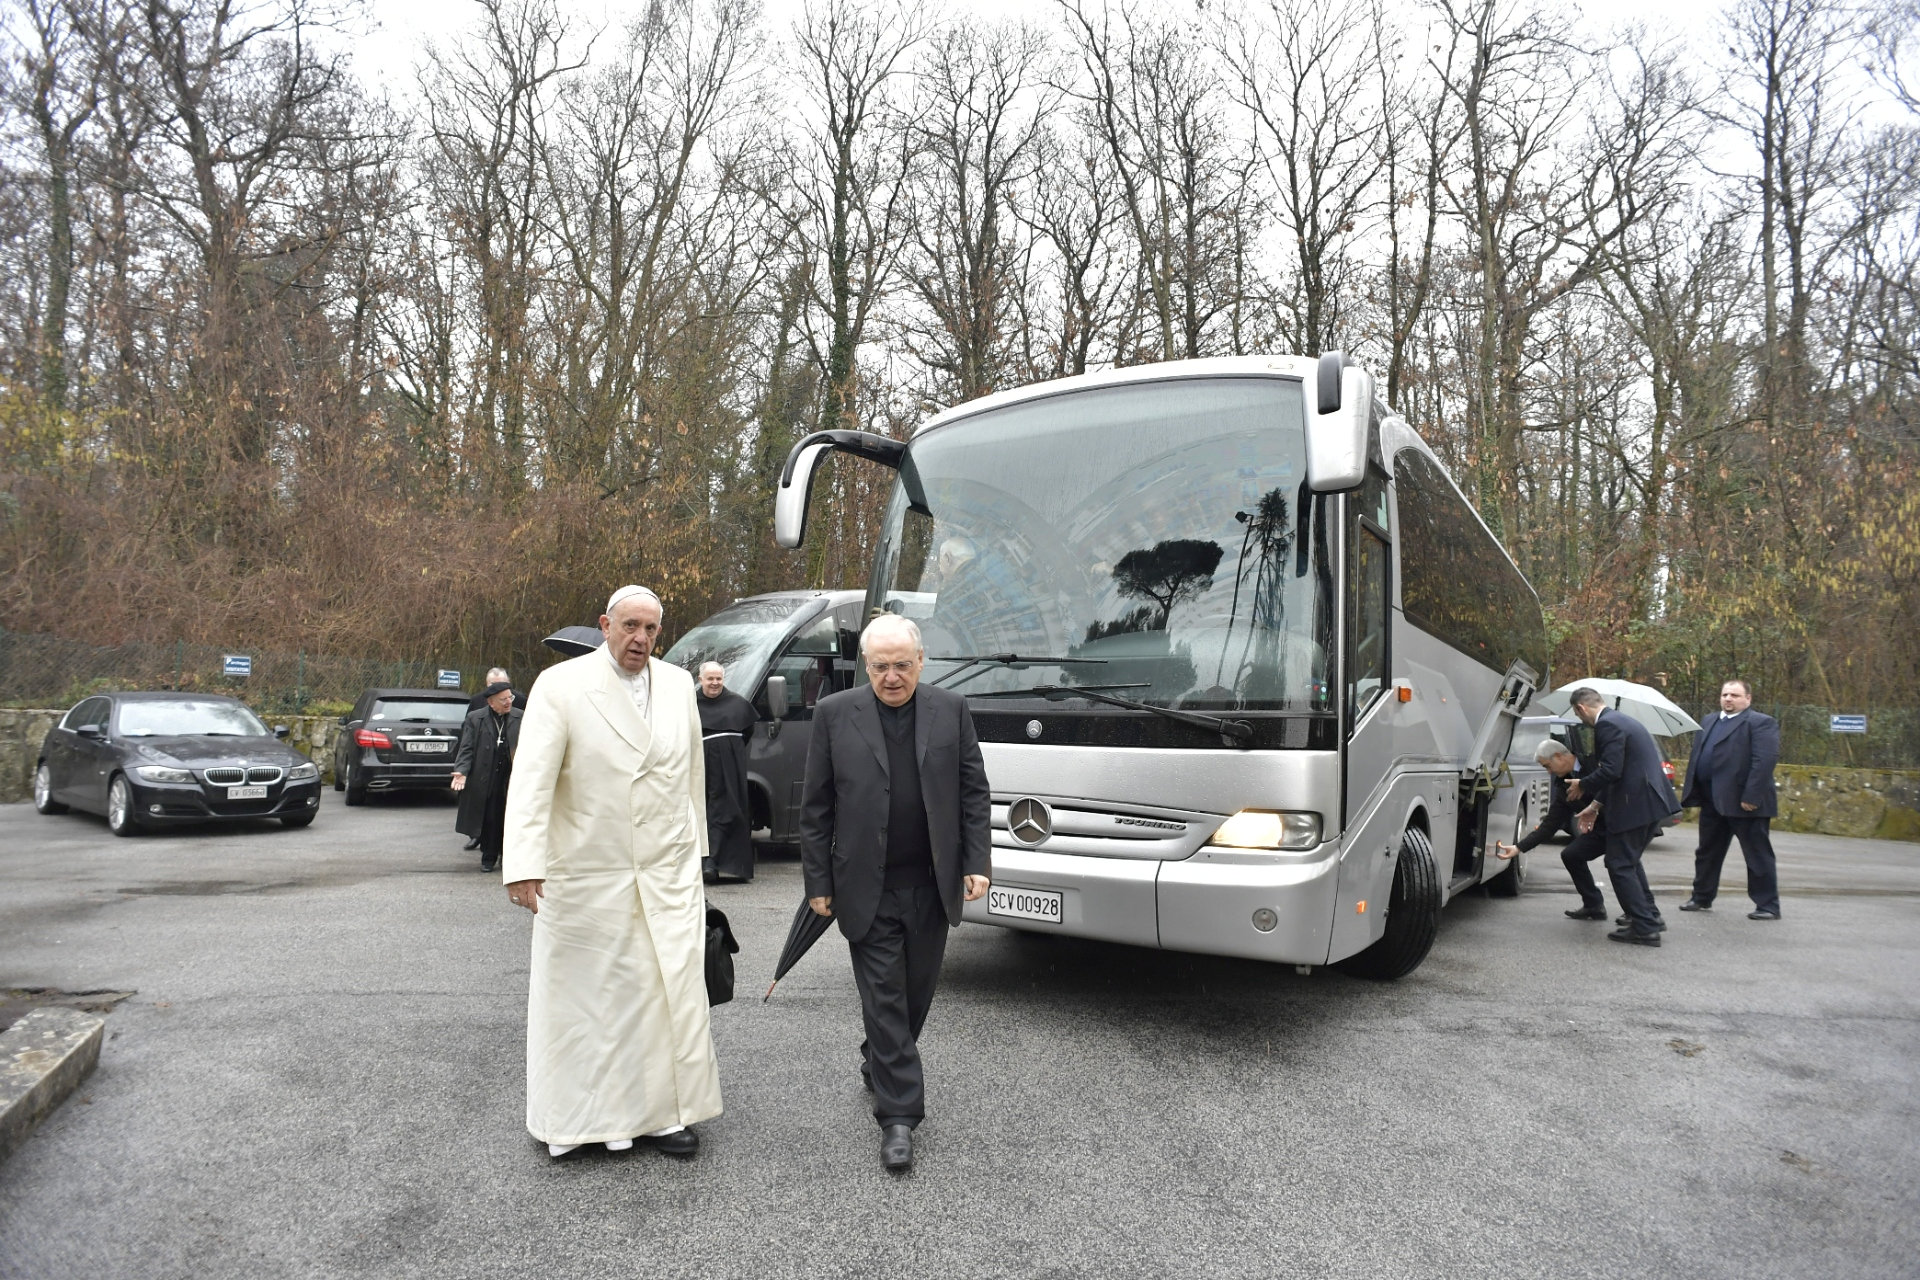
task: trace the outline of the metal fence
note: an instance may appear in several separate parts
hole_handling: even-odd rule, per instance
[[[1753,707],[1779,720],[1782,734],[1781,762],[1793,764],[1905,770],[1920,769],[1920,707],[1855,707],[1836,709],[1821,706],[1755,703]],[[1832,720],[1836,714],[1865,715],[1866,733],[1833,733]],[[1717,703],[1685,707],[1698,721],[1718,710]],[[1691,744],[1684,740],[1674,745],[1683,753]]]
[[[479,688],[485,665],[459,659],[399,661],[236,647],[224,648],[182,643],[134,643],[101,647],[54,636],[24,634],[0,629],[0,706],[62,709],[93,693],[120,690],[187,690],[235,695],[262,712],[329,711],[351,703],[367,688],[380,686],[434,688],[441,670],[457,670],[460,690],[471,692]],[[240,667],[229,658],[246,658],[246,675],[229,674]]]

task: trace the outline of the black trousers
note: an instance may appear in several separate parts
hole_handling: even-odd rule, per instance
[[[904,1124],[915,1127],[924,1117],[924,1077],[917,1042],[932,1002],[950,928],[935,886],[884,890],[873,924],[859,943],[849,943],[853,967],[861,998],[866,1040],[861,1049],[873,1085],[873,1114],[880,1125]]]
[[[1661,828],[1659,822],[1618,832],[1610,831],[1606,834],[1604,860],[1616,897],[1629,920],[1629,928],[1636,934],[1655,933],[1660,916],[1642,865],[1642,856],[1647,846]]]
[[[1770,840],[1770,818],[1722,815],[1709,803],[1701,806],[1699,817],[1699,842],[1696,852],[1696,871],[1692,891],[1694,901],[1710,905],[1717,895],[1724,860],[1732,841],[1737,837],[1746,863],[1749,894],[1757,910],[1779,912],[1776,860]]]
[[[1606,849],[1604,833],[1599,831],[1576,834],[1559,855],[1586,909],[1603,912],[1605,903],[1588,864],[1604,855]]]

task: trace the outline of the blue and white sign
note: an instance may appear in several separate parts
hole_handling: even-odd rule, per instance
[[[1846,715],[1836,714],[1830,716],[1830,729],[1831,733],[1867,734],[1867,715]]]
[[[461,682],[461,674],[458,670],[440,669],[437,675],[437,687],[444,689],[459,689]]]
[[[223,656],[223,674],[232,677],[250,677],[252,668],[252,660],[249,655],[227,654]]]

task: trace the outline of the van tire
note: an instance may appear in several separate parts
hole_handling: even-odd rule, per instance
[[[1502,871],[1484,882],[1487,896],[1497,898],[1515,898],[1521,895],[1526,879],[1526,863],[1528,855],[1523,851],[1507,862]],[[1528,805],[1523,799],[1516,817],[1514,842],[1527,831]]]
[[[1415,970],[1428,954],[1437,934],[1441,899],[1440,883],[1431,844],[1425,832],[1411,827],[1404,831],[1387,909],[1387,917],[1382,937],[1363,951],[1337,964],[1347,974],[1382,981],[1396,980]]]

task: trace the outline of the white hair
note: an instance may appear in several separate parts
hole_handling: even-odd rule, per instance
[[[718,661],[708,660],[700,663],[697,669],[697,673],[703,676],[706,671],[710,668],[720,672],[724,675],[725,669],[724,665]]]
[[[1555,739],[1549,738],[1539,744],[1534,753],[1536,762],[1544,765],[1553,760],[1563,756],[1573,757],[1574,753],[1564,744]]]
[[[501,667],[491,667],[486,674],[486,683],[490,684],[499,681],[511,680],[507,670]]]
[[[867,624],[861,635],[860,646],[862,653],[868,652],[872,639],[878,636],[905,636],[913,645],[916,653],[924,655],[924,645],[919,627],[914,621],[901,615],[889,612],[878,615]]]
[[[611,617],[617,605],[629,599],[637,597],[651,600],[664,620],[664,605],[655,592],[644,586],[629,584],[614,591],[608,599],[604,613]]]

